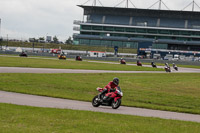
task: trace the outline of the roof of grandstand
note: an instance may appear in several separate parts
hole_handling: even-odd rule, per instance
[[[186,19],[193,19],[200,20],[200,12],[194,11],[187,11],[169,10],[164,10],[148,9],[130,8],[126,8],[112,7],[108,7],[94,6],[90,6],[78,5],[78,6],[83,8],[84,10],[84,15],[97,14],[110,15],[127,16],[144,16],[160,18],[169,18]]]

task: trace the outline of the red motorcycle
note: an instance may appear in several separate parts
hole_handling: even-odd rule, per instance
[[[75,60],[76,58],[76,61],[82,61],[82,57],[80,56],[76,56]]]
[[[92,105],[95,107],[99,107],[100,105],[105,106],[112,106],[113,109],[116,109],[120,107],[121,103],[121,99],[123,95],[122,91],[121,91],[120,87],[116,87],[115,91],[114,91],[107,93],[106,94],[101,96],[101,99],[104,99],[101,101],[99,100],[98,95],[95,96],[92,101]],[[103,88],[99,88],[98,86],[97,91],[102,92],[103,90]]]
[[[137,60],[137,66],[142,66],[142,63],[141,62]]]
[[[123,59],[121,59],[120,62],[120,64],[126,64],[126,61]]]

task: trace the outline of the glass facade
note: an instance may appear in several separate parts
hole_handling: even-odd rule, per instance
[[[168,44],[152,44],[152,48],[155,49],[167,49],[168,48]]]
[[[131,38],[129,37],[147,38],[164,39],[189,41],[200,41],[200,31],[175,30],[163,29],[156,29],[138,28],[122,27],[104,26],[81,25],[81,34],[91,35],[95,35],[106,36],[109,32],[110,36],[126,37]]]
[[[97,46],[103,46],[112,47],[117,46],[122,48],[124,47],[136,49],[138,48],[138,42],[118,41],[112,41],[102,40],[86,39],[76,39],[73,41],[78,42],[79,42],[78,44],[86,45]]]

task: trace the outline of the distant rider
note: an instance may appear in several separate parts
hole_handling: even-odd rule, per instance
[[[165,67],[169,68],[169,64],[167,63],[165,63]]]
[[[99,100],[102,102],[103,99],[101,99],[101,96],[106,93],[115,91],[115,88],[118,87],[119,83],[119,79],[118,78],[114,78],[113,81],[111,81],[105,86],[103,90],[98,96]]]
[[[177,67],[174,62],[173,64],[173,68]]]
[[[154,68],[155,64],[152,60],[151,64]]]
[[[177,71],[178,71],[178,68],[174,62],[173,64],[173,68]]]

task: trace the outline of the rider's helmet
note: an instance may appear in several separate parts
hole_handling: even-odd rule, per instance
[[[116,85],[120,84],[119,83],[119,79],[115,77],[113,80],[113,83]]]
[[[166,66],[168,66],[168,63],[165,63]]]

